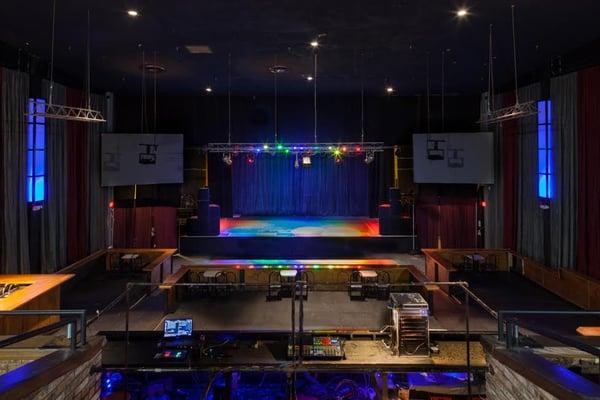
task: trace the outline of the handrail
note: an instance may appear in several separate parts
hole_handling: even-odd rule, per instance
[[[591,315],[600,316],[600,311],[566,310],[498,310],[498,340],[505,340],[504,326],[506,319],[507,315],[578,315]],[[517,325],[526,324],[526,322],[522,321],[518,321]],[[538,328],[532,329],[526,328],[533,331],[542,329],[544,328]],[[517,322],[516,319],[510,322]]]
[[[76,347],[77,341],[77,337],[74,333],[73,325],[76,325],[77,320],[74,318],[67,318],[69,319],[64,319],[52,324],[39,328],[25,332],[21,334],[10,337],[6,339],[0,340],[0,349],[8,346],[31,338],[45,333],[51,332],[60,328],[64,326],[68,326],[69,334],[70,347],[73,351]]]
[[[472,297],[489,312],[495,312],[468,289],[468,282],[462,281],[454,281],[442,282],[430,281],[428,282],[398,283],[390,284],[390,290],[395,287],[399,288],[404,287],[423,287],[429,285],[440,285],[457,286],[461,288],[465,291],[465,333],[466,355],[466,364],[468,376],[471,376],[470,327],[470,298]],[[303,295],[299,296],[299,325],[297,331],[295,326],[296,320],[295,311],[296,313],[296,291],[299,286],[301,291],[309,285],[306,281],[295,281],[293,290],[291,311],[292,315],[292,325],[290,334],[292,338],[292,347],[294,350],[296,335],[299,334],[301,338],[304,331],[303,322]],[[124,357],[126,370],[129,366],[129,322],[130,300],[128,295],[131,289],[136,286],[161,286],[157,283],[147,282],[128,282],[124,293],[126,298],[125,331],[125,346]],[[196,287],[200,286],[225,287],[267,287],[268,284],[223,283],[196,283],[182,282],[169,284],[170,287]],[[294,365],[301,366],[302,362],[302,341],[300,341],[299,356],[298,364],[294,359]],[[468,396],[471,398],[472,390],[470,377],[467,381]],[[374,284],[362,284],[365,286],[378,286],[375,282]]]
[[[77,326],[76,321],[79,320],[80,329],[79,329],[81,345],[85,345],[87,340],[86,333],[86,310],[14,310],[12,311],[0,311],[0,316],[48,316],[69,317],[65,323],[58,322],[53,324],[14,336],[11,338],[4,341],[0,342],[0,348],[3,342],[8,341],[11,342],[6,345],[15,343],[30,338],[39,334],[51,331],[65,325],[69,327],[69,333],[71,337],[71,344],[72,348],[76,347]]]

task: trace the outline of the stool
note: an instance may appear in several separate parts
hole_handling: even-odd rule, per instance
[[[217,286],[212,286],[217,283],[217,279],[220,275],[221,277],[222,271],[220,270],[215,270],[211,269],[211,270],[204,271],[203,276],[205,278],[206,278],[209,284],[214,284],[208,286],[208,293],[209,295],[213,293],[218,294]]]
[[[363,285],[364,297],[377,297],[377,293],[378,289],[377,287],[378,281],[378,276],[376,271],[370,270],[361,270],[358,272],[362,285]]]
[[[281,270],[279,271],[281,286],[281,297],[291,297],[295,284],[298,271],[293,269],[289,270]]]
[[[269,279],[268,290],[266,300],[269,301],[277,301],[281,300],[281,293],[282,287],[281,280],[281,276],[278,271],[274,271],[269,274]]]

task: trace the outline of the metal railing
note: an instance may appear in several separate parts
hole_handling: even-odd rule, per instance
[[[598,378],[600,382],[600,349],[592,345],[585,343],[556,331],[528,321],[520,320],[516,317],[520,315],[523,316],[595,316],[600,317],[600,311],[591,311],[575,310],[571,311],[561,310],[556,311],[544,310],[500,310],[498,313],[498,341],[504,341],[506,349],[512,349],[519,346],[519,327],[579,350],[598,357]]]
[[[70,348],[74,350],[77,346],[77,335],[79,331],[80,345],[85,345],[87,341],[86,332],[86,310],[16,310],[12,311],[0,311],[0,317],[23,316],[29,316],[33,317],[40,316],[49,316],[68,317],[55,323],[39,328],[22,333],[0,341],[0,348],[8,346],[31,338],[40,335],[54,331],[65,326],[67,327],[67,336],[70,341]],[[77,327],[79,322],[79,330]]]
[[[466,370],[469,377],[467,384],[468,395],[471,399],[472,393],[471,372],[472,374],[471,361],[470,330],[470,299],[472,299],[495,318],[499,315],[468,289],[468,282],[461,281],[449,282],[439,282],[431,281],[429,282],[399,283],[389,284],[390,290],[394,290],[432,285],[456,286],[462,289],[465,294],[464,310],[465,322]],[[292,368],[302,367],[302,342],[302,335],[304,331],[304,301],[302,295],[296,297],[296,293],[302,294],[310,284],[305,281],[298,281],[293,284],[291,300],[291,328],[290,332],[292,343],[292,349],[295,349],[297,335],[300,336],[298,357],[293,351],[294,356],[291,363]],[[158,286],[162,284],[147,282],[128,282],[124,293],[126,302],[125,325],[125,347],[124,352],[125,370],[128,370],[129,359],[130,323],[130,312],[135,306],[137,302],[132,306],[130,302],[129,293],[133,287]],[[247,289],[254,286],[267,288],[267,284],[229,283],[191,283],[184,282],[169,284],[169,288],[186,287],[242,288]],[[299,302],[298,309],[298,324],[296,328],[296,302]],[[375,286],[378,284],[363,284],[363,286]],[[340,283],[335,285],[339,287]]]

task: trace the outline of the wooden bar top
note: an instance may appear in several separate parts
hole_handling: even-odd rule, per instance
[[[0,311],[10,311],[22,308],[27,303],[37,298],[41,295],[59,286],[63,283],[73,278],[74,274],[40,274],[36,275],[32,274],[16,275],[0,275],[0,284],[27,284],[30,285],[18,290],[4,298],[0,298]]]

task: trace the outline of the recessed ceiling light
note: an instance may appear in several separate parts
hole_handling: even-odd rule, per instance
[[[305,78],[309,81],[312,81],[313,79],[314,78],[310,75]]]
[[[317,48],[319,46],[319,42],[316,40],[314,40],[310,42],[310,46],[314,48]]]
[[[139,16],[139,12],[137,10],[133,9],[129,9],[128,11],[127,9],[127,14],[131,17],[137,17]]]
[[[210,93],[212,92],[212,88],[209,86],[208,86],[205,88],[205,92]]]
[[[390,94],[394,92],[394,88],[391,86],[387,86],[386,89],[385,89],[388,94]]]
[[[462,18],[466,17],[469,13],[467,9],[466,8],[462,8],[458,10],[457,11],[456,13],[457,17]]]

